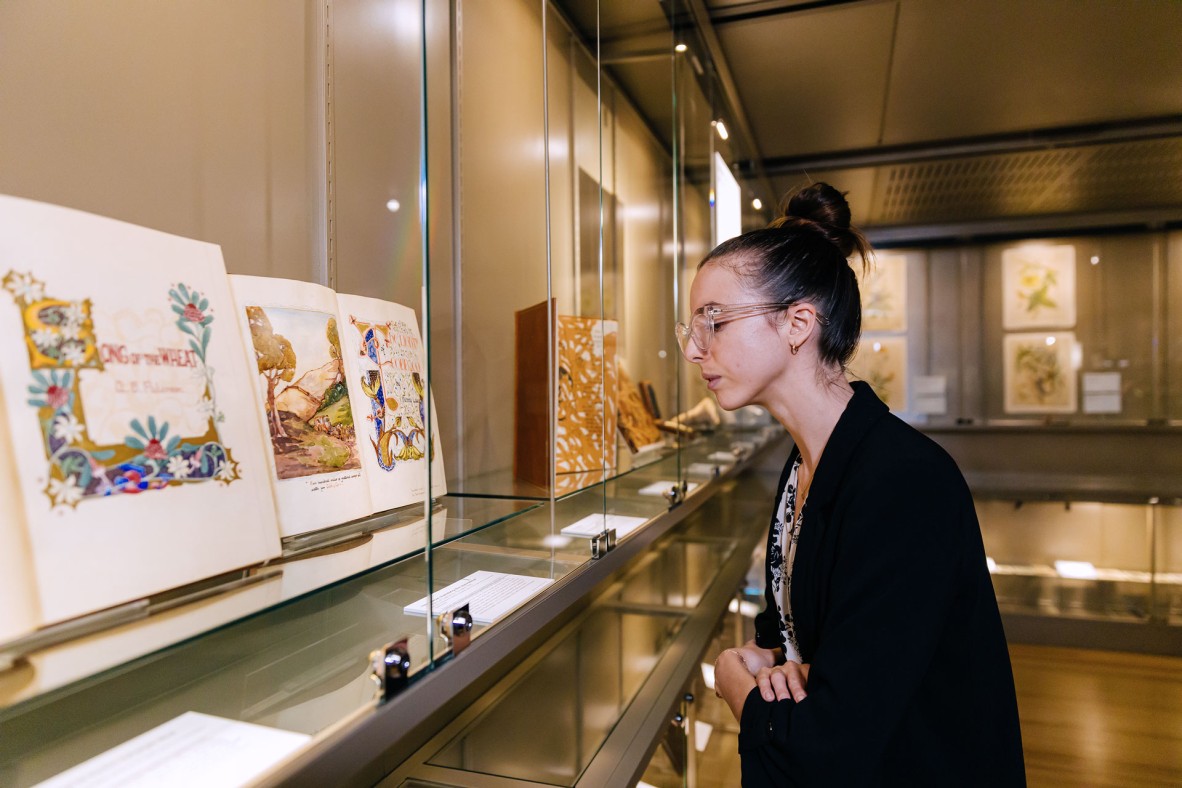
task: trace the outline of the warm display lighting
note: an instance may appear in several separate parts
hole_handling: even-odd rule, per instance
[[[720,138],[725,141],[725,140],[729,139],[729,133],[723,121],[722,120],[718,120],[713,123]]]
[[[1065,578],[1093,580],[1097,578],[1097,571],[1095,566],[1091,562],[1081,561],[1055,560],[1054,565],[1057,574],[1061,577]]]
[[[397,212],[400,208],[400,202],[395,199],[390,199],[386,204],[387,210],[392,213]]]
[[[688,48],[687,44],[680,43],[675,46],[675,52],[682,53],[686,52]]]
[[[761,200],[757,197],[752,200],[752,205],[753,209],[758,211],[762,209],[763,205]]]
[[[755,618],[760,611],[760,605],[749,601],[733,599],[728,607],[728,611],[732,613],[738,613],[745,617],[751,618]]]

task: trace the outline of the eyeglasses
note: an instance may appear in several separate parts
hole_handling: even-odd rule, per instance
[[[683,354],[688,358],[689,344],[691,340],[702,353],[707,351],[713,339],[717,325],[734,320],[765,314],[787,308],[793,304],[789,302],[746,304],[729,306],[715,305],[702,307],[694,312],[689,323],[678,322],[675,326],[675,333]],[[724,320],[717,319],[725,316]]]

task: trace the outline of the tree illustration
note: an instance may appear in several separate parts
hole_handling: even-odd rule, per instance
[[[340,381],[344,379],[344,374],[337,322],[335,317],[330,317],[326,326],[326,335],[329,345],[329,351],[330,357],[335,364],[336,372],[336,381]]]
[[[281,380],[289,382],[293,380],[296,364],[296,355],[289,341],[281,335],[275,333],[268,317],[261,307],[247,306],[247,314],[259,372],[268,382],[266,407],[276,437],[286,437],[275,403],[275,390],[277,383]]]

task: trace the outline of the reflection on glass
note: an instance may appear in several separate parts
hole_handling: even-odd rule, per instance
[[[573,785],[649,674],[683,621],[679,616],[629,613],[608,608],[596,610],[524,675],[500,700],[429,761],[434,765],[556,785]]]

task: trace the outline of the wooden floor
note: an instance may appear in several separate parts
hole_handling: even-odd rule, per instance
[[[1029,785],[1033,788],[1056,786],[1182,786],[1182,659],[1111,652],[1029,646],[1013,644],[1011,654],[1017,690]],[[738,785],[737,728],[723,704],[705,692],[700,717],[716,726],[699,761],[699,787],[704,788],[727,788]],[[666,782],[659,768],[646,775],[644,780],[658,786]]]
[[[1033,786],[1182,786],[1182,659],[1109,652],[1016,645],[1011,645],[1011,657],[1015,675],[1029,784]]]

